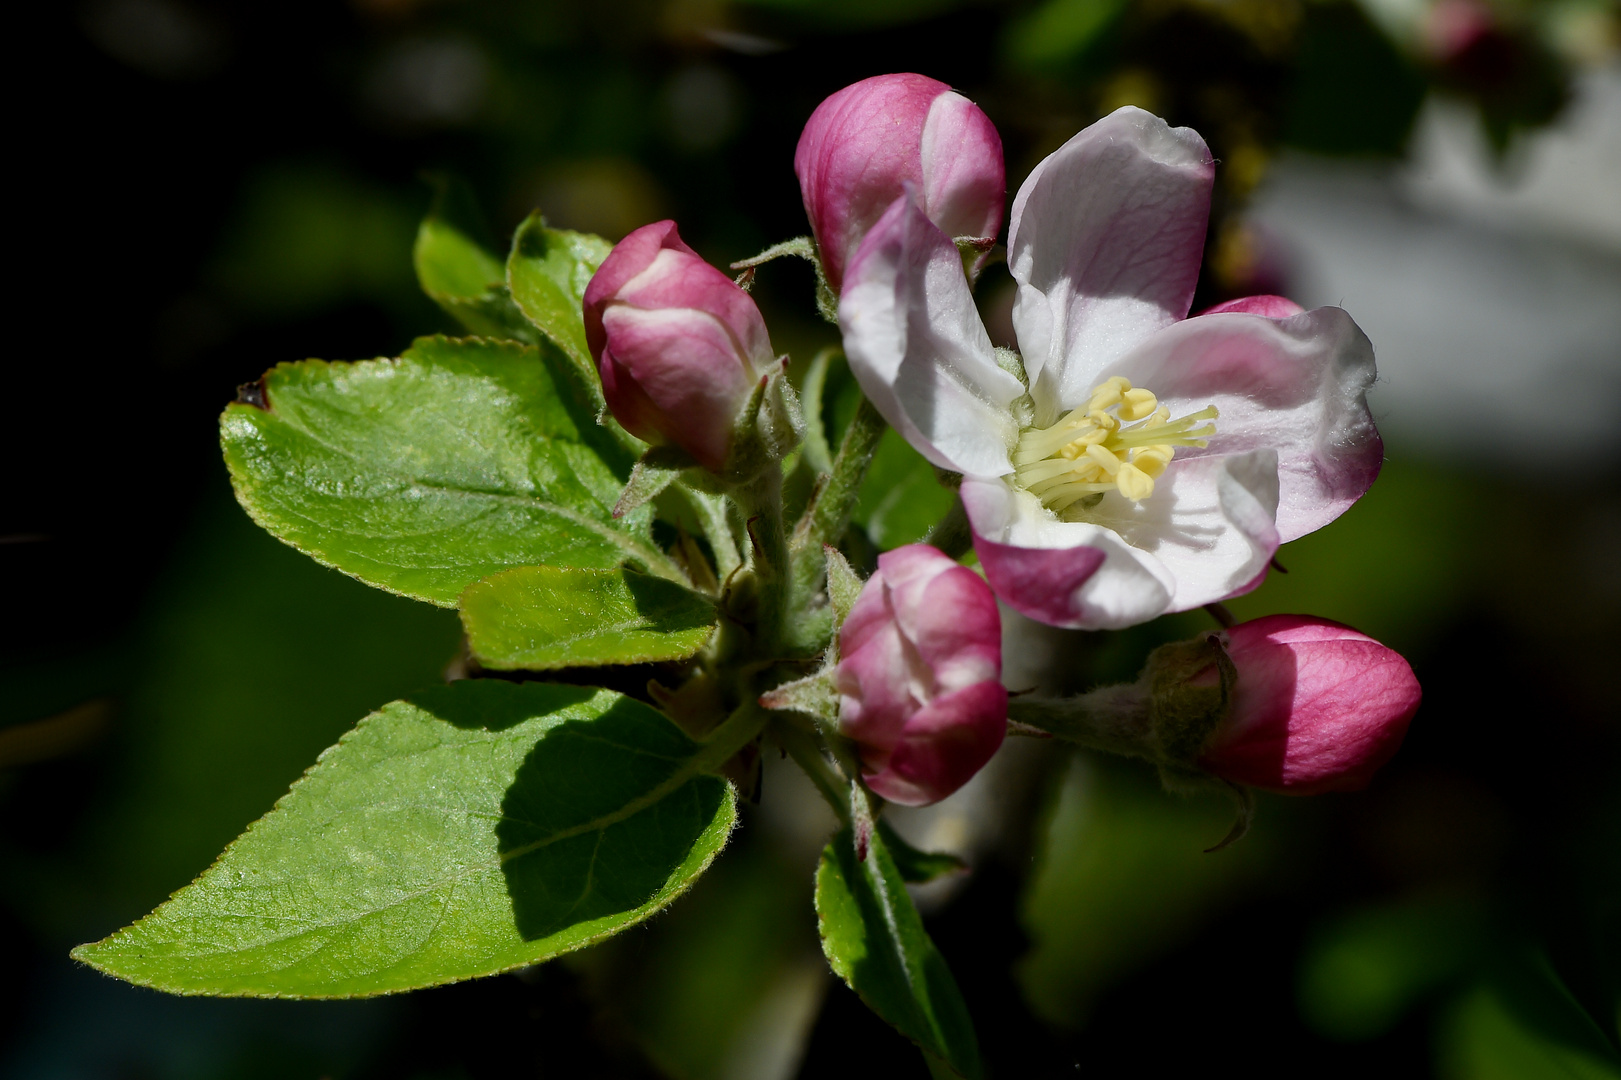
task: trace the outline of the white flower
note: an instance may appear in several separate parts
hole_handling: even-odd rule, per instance
[[[847,266],[839,313],[847,356],[865,392],[890,423],[933,463],[964,475],[961,491],[989,583],[1012,608],[1048,624],[1088,629],[1119,628],[1237,595],[1259,585],[1277,546],[1332,521],[1368,489],[1384,456],[1364,395],[1376,376],[1371,343],[1342,309],[1304,310],[1280,297],[1250,297],[1188,319],[1206,231],[1214,162],[1199,135],[1127,106],[1084,130],[1036,167],[1014,200],[1008,246],[1008,265],[1018,287],[1013,314],[1028,390],[1012,357],[998,357],[977,314],[956,247],[906,195],[891,204]]]

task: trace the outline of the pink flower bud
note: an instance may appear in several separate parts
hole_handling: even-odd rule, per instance
[[[829,96],[812,114],[797,145],[794,166],[829,283],[837,293],[845,266],[872,225],[903,192],[907,183],[915,184],[923,212],[949,237],[989,237],[999,231],[1006,190],[1001,140],[994,126],[979,108],[941,82],[916,74],[891,74],[864,79]]]
[[[1001,665],[1000,620],[992,591],[977,575],[930,546],[915,543],[880,555],[878,569],[864,586],[839,634],[840,660],[835,677],[840,696],[840,728],[858,746],[868,786],[884,798],[906,805],[924,805],[945,798],[972,777],[999,748],[1006,731],[1007,695],[999,680]]]
[[[673,221],[662,221],[634,230],[614,247],[587,287],[582,301],[586,336],[600,375],[608,407],[627,431],[653,444],[676,444],[713,472],[723,469],[737,416],[761,377],[776,366],[765,323],[752,299],[722,272],[708,264],[680,239]]]
[[[1227,650],[1237,675],[1230,715],[1204,742],[1198,764],[1212,774],[1243,785],[1290,794],[1361,789],[1395,753],[1420,702],[1420,685],[1406,660],[1396,652],[1345,625],[1306,616],[1275,614],[1229,628]]]

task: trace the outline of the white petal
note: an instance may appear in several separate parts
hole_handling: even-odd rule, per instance
[[[1058,596],[1032,591],[999,590],[999,596],[1018,611],[1049,624],[1087,630],[1123,628],[1145,622],[1168,610],[1176,585],[1175,577],[1153,553],[1130,546],[1117,532],[1098,524],[1059,522],[1035,497],[998,479],[965,478],[960,492],[976,535],[998,543],[1036,551],[1065,551],[1082,547],[1102,552],[1102,560],[1093,573],[1067,595]],[[987,565],[987,575],[995,588],[996,580]],[[989,553],[981,549],[982,564]]]
[[[1276,522],[1284,543],[1328,524],[1367,491],[1383,462],[1383,448],[1365,398],[1376,377],[1372,345],[1346,312],[1337,308],[1322,308],[1281,319],[1238,313],[1204,315],[1175,324],[1155,334],[1104,374],[1119,374],[1155,392],[1175,417],[1214,403],[1220,414],[1208,449],[1178,450],[1176,460],[1243,453],[1263,448],[1277,451],[1280,494]]]
[[[1011,471],[1008,451],[1018,433],[1009,405],[1024,392],[1019,380],[996,365],[993,348],[975,307],[955,244],[931,223],[908,195],[896,200],[869,233],[846,268],[839,312],[846,354],[862,389],[888,422],[932,462],[946,469],[981,476],[999,476]]]
[[[1278,502],[1277,456],[1269,449],[1242,455],[1174,460],[1149,498],[1135,504],[1112,493],[1092,513],[1098,526],[1110,527],[1135,549],[1152,555],[1174,580],[1168,611],[1190,610],[1249,590],[1258,584],[1280,542],[1274,520]]]
[[[1203,140],[1189,128],[1172,128],[1151,114],[1128,105],[1088,127],[1039,164],[1019,190],[1012,209],[1007,262],[1018,287],[1012,316],[1042,424],[1084,401],[1102,369],[1157,330],[1186,316],[1196,284],[1207,224],[1214,163]]]

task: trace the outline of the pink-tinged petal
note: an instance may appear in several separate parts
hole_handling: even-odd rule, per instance
[[[600,305],[626,283],[646,269],[662,250],[676,250],[697,257],[696,253],[680,239],[674,220],[665,220],[640,227],[624,237],[613,249],[588,284],[582,298],[588,341],[593,352],[600,350]]]
[[[1203,252],[1213,175],[1213,160],[1203,140],[1189,128],[1173,128],[1143,110],[1127,106],[1085,129],[1037,166],[1015,197],[1008,243],[1008,266],[1018,286],[1012,317],[1038,410],[1037,423],[1050,423],[1062,411],[1083,403],[1104,369],[1157,330],[1185,317],[1191,302]]]
[[[917,806],[939,801],[958,789],[989,761],[1000,746],[1006,733],[1007,693],[998,682],[982,682],[935,699],[909,719],[899,741],[881,763],[863,758],[870,771],[864,772],[865,782],[879,795],[899,804]]]
[[[1024,392],[1018,379],[996,365],[993,349],[963,275],[957,248],[907,196],[896,200],[869,233],[848,268],[838,312],[846,355],[862,389],[887,421],[930,461],[946,469],[982,476],[1000,476],[1012,470],[1007,451],[1018,434],[1009,405]]]
[[[914,584],[904,589],[893,586],[891,590],[898,622],[932,676],[931,694],[949,693],[977,682],[995,679],[1000,670],[1000,621],[992,589],[972,570],[954,564],[921,586]]]
[[[634,231],[611,251],[585,289],[582,312],[588,344],[598,367],[608,408],[629,432],[652,443],[680,446],[713,472],[724,469],[736,417],[759,379],[776,365],[764,322],[752,299],[724,274],[708,264],[679,239],[674,223],[665,220]]]
[[[796,149],[794,164],[807,214],[820,246],[825,271],[835,292],[841,289],[845,265],[874,221],[901,192],[904,181],[922,181],[919,147],[932,101],[950,89],[946,84],[915,73],[875,76],[846,87],[825,99],[810,116]]]
[[[976,105],[953,91],[938,95],[931,103],[921,137],[921,188],[923,205],[929,218],[949,237],[994,237],[1000,231],[1005,189],[1002,141],[994,126]]]
[[[871,632],[859,648],[843,650],[835,679],[841,698],[840,722],[842,731],[853,740],[885,755],[898,740],[906,719],[921,706],[924,699],[913,668],[915,659],[891,618]]]
[[[1258,295],[1231,300],[1213,306],[1200,313],[1205,315],[1223,313],[1245,313],[1261,315],[1270,318],[1287,318],[1305,311],[1299,304],[1285,297],[1274,295]]]
[[[1174,584],[1166,612],[1186,611],[1240,594],[1258,585],[1280,542],[1274,518],[1278,504],[1277,457],[1270,449],[1226,457],[1176,458],[1157,481],[1153,496],[1136,503],[1114,495],[1107,496],[1090,515],[1094,523],[1114,531],[1132,548],[1150,554],[1167,570]]]
[[[844,88],[823,101],[809,118],[796,150],[794,163],[806,209],[831,287],[841,292],[848,263],[867,232],[908,183],[918,186],[925,213],[950,235],[994,235],[999,225],[1006,186],[1000,138],[983,112],[941,82],[913,73],[874,76]]]
[[[751,297],[728,276],[690,251],[666,248],[661,250],[643,271],[626,281],[612,297],[612,303],[650,310],[688,309],[706,312],[714,317],[731,338],[731,349],[752,361],[756,375],[767,373],[775,359],[763,317]]]
[[[724,466],[731,430],[742,402],[748,398],[756,378],[753,368],[744,366],[733,337],[719,320],[702,311],[687,309],[648,310],[610,303],[602,314],[602,325],[612,346],[613,365],[604,367],[604,392],[620,422],[640,438],[682,446],[706,467],[717,471]],[[622,374],[629,374],[636,393],[621,404]]]
[[[1230,629],[1228,650],[1238,674],[1230,718],[1207,742],[1199,763],[1213,773],[1244,785],[1296,795],[1359,789],[1396,753],[1421,699],[1421,689],[1409,665],[1399,654],[1349,627],[1305,616],[1279,615],[1255,620]]]
[[[1051,625],[1076,629],[1119,629],[1149,620],[1167,609],[1176,586],[1175,579],[1153,554],[1131,547],[1116,531],[1095,524],[1059,522],[1029,493],[1014,490],[1001,480],[985,480],[965,477],[960,490],[975,536],[975,546],[991,586],[1003,602],[1028,617]]]
[[[1279,495],[1277,525],[1281,541],[1287,542],[1331,522],[1367,491],[1383,464],[1383,447],[1365,398],[1376,376],[1372,345],[1348,315],[1339,308],[1321,308],[1282,319],[1230,312],[1194,317],[1158,332],[1108,370],[1154,391],[1174,417],[1214,404],[1220,413],[1208,449],[1178,450],[1176,460],[1237,454],[1270,448],[1278,453]]]

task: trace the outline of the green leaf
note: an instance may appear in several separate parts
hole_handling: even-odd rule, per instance
[[[534,565],[506,571],[472,585],[461,598],[462,619],[471,650],[484,666],[497,669],[549,670],[573,666],[628,664],[681,659],[696,653],[709,638],[718,615],[711,600],[670,581],[626,570],[593,570]]]
[[[950,874],[967,870],[967,863],[957,856],[949,853],[925,852],[913,846],[897,833],[886,820],[880,819],[877,824],[878,830],[904,881],[913,884],[926,883]]]
[[[918,1045],[933,1064],[945,1066],[964,1078],[981,1076],[976,1039],[969,1014],[944,960],[926,932],[881,830],[871,835],[865,859],[858,859],[852,833],[847,825],[823,850],[816,877],[815,901],[823,947],[833,969],[873,1011]]]
[[[274,808],[234,842],[208,871],[148,917],[107,939],[75,950],[74,957],[130,982],[176,993],[232,996],[355,997],[407,990],[511,970],[576,949],[636,924],[682,893],[723,847],[735,820],[735,793],[723,779],[702,773],[706,751],[653,709],[609,691],[544,684],[473,680],[429,690],[375,712],[325,754]]]
[[[413,253],[418,280],[424,292],[474,334],[538,344],[540,339],[511,298],[505,280],[505,266],[479,239],[484,231],[470,192],[460,182],[441,176],[432,179],[437,191],[428,215],[419,226]]]
[[[592,385],[596,385],[595,364],[585,340],[581,299],[589,282],[614,245],[599,236],[549,228],[538,211],[521,224],[515,235],[507,266],[507,281],[513,299],[526,318],[569,356]]]
[[[886,550],[922,540],[933,525],[950,511],[955,494],[938,482],[933,466],[893,429],[885,431],[863,481],[852,520],[863,527],[878,547]]]
[[[420,339],[400,359],[336,363],[314,360],[280,365],[267,373],[245,401],[227,406],[221,422],[225,455],[239,501],[262,527],[318,561],[388,591],[451,607],[468,585],[509,568],[540,564],[609,570],[627,561],[676,581],[681,574],[651,541],[649,510],[611,516],[633,459],[594,419],[593,410],[567,362],[551,347],[436,337]]]

